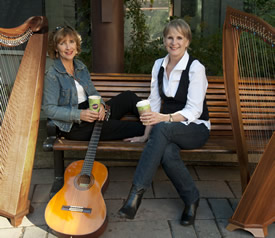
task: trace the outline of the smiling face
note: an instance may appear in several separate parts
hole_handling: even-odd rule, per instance
[[[174,27],[170,27],[165,37],[164,38],[164,44],[168,53],[170,57],[177,59],[180,59],[184,54],[189,45],[190,42],[189,41],[183,34]]]
[[[59,55],[61,60],[64,61],[73,61],[73,60],[77,53],[77,45],[76,41],[73,36],[67,35],[57,44],[56,51],[57,51]]]

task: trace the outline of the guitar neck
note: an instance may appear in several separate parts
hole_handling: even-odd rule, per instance
[[[102,121],[96,121],[94,127],[93,132],[91,138],[89,142],[88,149],[85,158],[83,166],[81,172],[82,175],[85,174],[90,176],[93,166],[96,154],[98,144],[101,133],[101,131],[103,123]]]

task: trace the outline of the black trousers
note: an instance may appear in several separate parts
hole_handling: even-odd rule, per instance
[[[136,107],[136,103],[141,100],[138,96],[131,91],[125,91],[106,102],[111,108],[111,114],[109,120],[103,122],[100,140],[117,140],[136,136],[140,136],[144,134],[144,130],[145,128],[140,121],[126,121],[120,120],[125,114],[129,113],[133,114],[139,118],[139,114]],[[74,140],[89,141],[91,137],[95,122],[91,123],[83,121],[80,124],[74,123],[72,128],[70,132],[61,132],[61,136],[63,136],[67,139]],[[86,102],[79,105],[79,109],[85,109],[89,107],[88,102]]]

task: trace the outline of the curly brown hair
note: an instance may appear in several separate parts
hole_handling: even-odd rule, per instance
[[[77,54],[80,54],[81,50],[81,37],[79,33],[75,30],[69,26],[66,26],[62,27],[56,27],[56,29],[52,32],[49,34],[48,45],[48,51],[49,57],[53,59],[57,59],[59,57],[56,53],[57,46],[59,42],[63,40],[67,35],[71,36],[75,41],[77,46]]]

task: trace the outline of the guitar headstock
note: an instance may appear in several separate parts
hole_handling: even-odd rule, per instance
[[[105,107],[105,120],[108,121],[111,114],[111,110],[109,105],[106,104]]]

